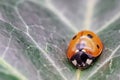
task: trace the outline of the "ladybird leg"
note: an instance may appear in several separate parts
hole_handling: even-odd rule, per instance
[[[77,64],[77,66],[82,67],[86,66],[84,65],[86,64],[82,62],[81,64]]]
[[[85,63],[82,62],[82,66],[85,66]]]

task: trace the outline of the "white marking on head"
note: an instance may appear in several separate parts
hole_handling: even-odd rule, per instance
[[[86,50],[82,49],[83,52],[86,52]]]
[[[82,63],[83,66],[85,66],[85,63]]]
[[[87,58],[86,63],[90,65],[92,63],[92,59],[88,59]]]
[[[72,63],[76,66],[77,65],[77,61],[75,60],[73,60]]]
[[[75,52],[75,53],[79,52],[78,48]]]
[[[79,68],[81,65],[78,64]]]

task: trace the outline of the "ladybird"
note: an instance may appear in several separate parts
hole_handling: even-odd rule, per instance
[[[103,50],[103,46],[102,42],[98,36],[94,33],[90,31],[86,30],[84,30],[80,32],[75,35],[70,42],[67,50],[67,57],[72,64],[76,67],[81,69],[85,69],[87,68],[99,57]]]

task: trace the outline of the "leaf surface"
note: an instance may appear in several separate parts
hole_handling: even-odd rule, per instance
[[[90,0],[92,1],[86,0],[1,0],[0,7],[0,63],[0,80],[114,80],[120,80],[120,71],[119,67],[120,67],[119,61],[120,55],[120,17],[119,8],[120,10],[119,0]],[[81,71],[72,66],[67,59],[66,54],[67,47],[70,40],[77,32],[82,30],[87,29],[92,31],[99,35],[104,45],[104,49],[102,54],[93,65],[89,68],[85,70]]]

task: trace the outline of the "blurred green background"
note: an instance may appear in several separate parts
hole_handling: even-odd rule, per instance
[[[0,0],[0,80],[120,80],[120,0]],[[94,65],[87,69],[82,71],[72,66],[68,61],[66,57],[66,51],[68,44],[70,40],[74,35],[76,33],[85,29],[90,30],[98,34],[103,42],[104,46],[104,50],[102,54],[94,64]]]

